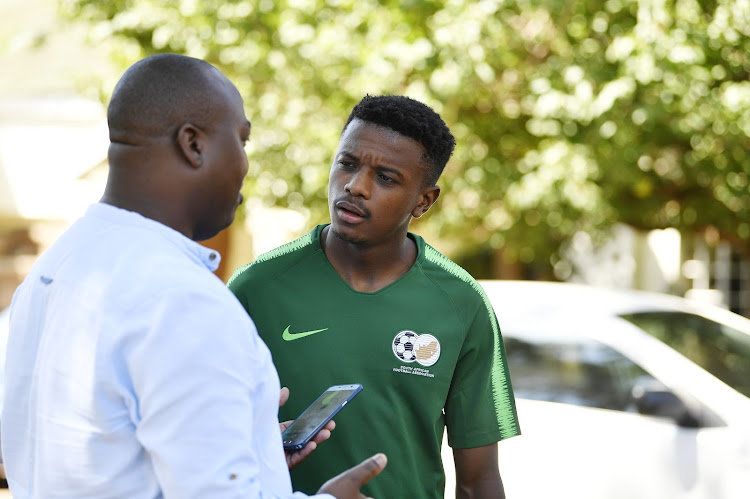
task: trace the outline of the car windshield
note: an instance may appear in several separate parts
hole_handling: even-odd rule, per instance
[[[637,412],[630,391],[635,385],[652,377],[626,357],[607,346],[593,340],[552,341],[507,335],[504,341],[515,395],[520,398],[557,402],[629,412]]]
[[[698,315],[682,312],[658,311],[627,314],[622,317],[664,342],[739,392],[750,397],[750,336],[733,328]]]

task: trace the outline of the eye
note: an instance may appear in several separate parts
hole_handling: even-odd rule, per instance
[[[395,183],[396,181],[394,178],[388,175],[383,173],[378,173],[378,177],[382,182],[387,183]]]
[[[352,170],[356,168],[356,166],[353,162],[346,160],[339,160],[338,163],[341,169],[348,170]]]

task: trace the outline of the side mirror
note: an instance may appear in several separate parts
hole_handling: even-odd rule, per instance
[[[658,382],[637,383],[632,389],[631,394],[637,408],[639,414],[668,418],[674,421],[680,426],[690,428],[697,428],[701,426],[699,421],[692,413],[687,405],[675,394],[665,386]]]

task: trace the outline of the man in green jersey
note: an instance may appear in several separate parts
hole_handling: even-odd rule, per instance
[[[336,435],[291,473],[295,490],[317,491],[322,478],[344,469],[349,463],[383,450],[388,456],[390,465],[361,491],[376,498],[443,498],[445,479],[440,455],[444,427],[455,456],[457,497],[504,497],[497,461],[497,441],[519,434],[515,404],[498,323],[484,292],[469,274],[408,230],[412,217],[420,217],[435,203],[441,190],[436,183],[453,150],[456,141],[438,114],[420,102],[401,96],[366,96],[352,111],[342,133],[329,179],[330,224],[316,227],[311,233],[261,256],[235,272],[228,284],[250,315],[271,352],[283,384],[294,386],[294,397],[281,410],[282,419],[294,418],[329,385],[361,383],[365,388],[337,418]]]

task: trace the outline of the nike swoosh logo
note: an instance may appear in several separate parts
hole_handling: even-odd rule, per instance
[[[328,328],[297,333],[289,333],[290,326],[287,326],[282,335],[282,338],[286,341],[292,341],[321,332],[328,330]]]

